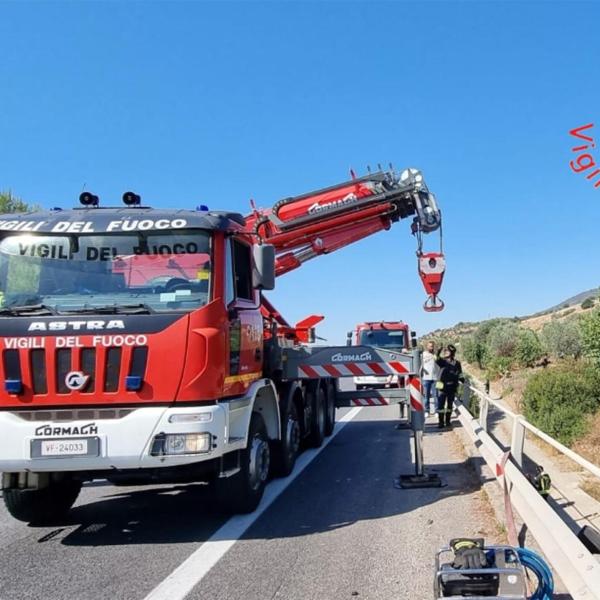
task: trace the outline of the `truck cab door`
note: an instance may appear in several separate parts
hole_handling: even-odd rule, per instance
[[[259,295],[252,285],[252,246],[240,237],[226,239],[226,300],[229,316],[229,374],[225,381],[225,395],[243,394],[251,383],[262,376],[263,358],[263,320],[260,312]]]

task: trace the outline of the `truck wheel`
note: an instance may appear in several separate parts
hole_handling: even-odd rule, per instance
[[[325,434],[326,436],[330,436],[334,430],[336,417],[336,391],[335,384],[331,382],[327,383],[326,400],[326,411]]]
[[[219,508],[228,513],[249,513],[254,511],[262,498],[268,477],[270,464],[270,447],[265,425],[261,416],[257,413],[252,413],[248,437],[248,442],[246,448],[240,452],[240,471],[231,477],[216,479],[216,492]]]
[[[273,468],[274,474],[284,477],[291,473],[295,465],[296,460],[300,450],[301,436],[301,431],[296,404],[291,397],[284,407],[282,414],[282,420],[281,429],[282,437],[281,441],[275,442],[273,446]]]
[[[15,518],[21,521],[40,523],[51,522],[64,516],[74,504],[81,490],[82,482],[71,479],[66,479],[49,484],[48,487],[40,489],[3,489],[4,502],[9,513]]]
[[[311,394],[312,407],[309,438],[308,440],[311,447],[320,447],[325,437],[326,419],[326,400],[324,392],[321,386],[318,384]]]

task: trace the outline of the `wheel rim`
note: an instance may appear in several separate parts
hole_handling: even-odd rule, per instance
[[[250,486],[252,490],[256,491],[266,482],[268,475],[270,463],[270,454],[268,442],[257,435],[253,438],[250,450],[250,460],[248,477]]]
[[[298,420],[294,416],[290,414],[288,417],[286,428],[286,439],[288,451],[288,456],[290,459],[294,457],[298,451],[300,444],[300,428]]]

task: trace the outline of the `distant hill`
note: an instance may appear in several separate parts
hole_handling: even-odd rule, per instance
[[[595,288],[580,293],[565,300],[559,304],[550,308],[542,312],[546,312],[558,310],[558,309],[580,304],[588,298],[596,298],[599,294],[599,288]]]
[[[535,331],[539,331],[543,325],[553,318],[563,319],[575,314],[580,314],[585,311],[581,306],[582,302],[589,298],[598,298],[600,294],[599,288],[594,288],[580,293],[565,300],[559,304],[533,314],[519,317],[505,317],[490,320],[516,321],[529,328]],[[483,322],[460,322],[451,327],[435,330],[420,336],[422,340],[432,337],[442,339],[456,343],[464,336],[471,334]],[[597,300],[595,305],[598,306]]]

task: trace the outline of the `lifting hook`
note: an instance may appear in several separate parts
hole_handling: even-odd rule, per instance
[[[436,253],[427,253],[417,252],[418,260],[418,271],[428,297],[423,306],[424,310],[428,312],[438,312],[444,309],[444,303],[438,296],[442,283],[445,271],[445,258],[442,252]]]

